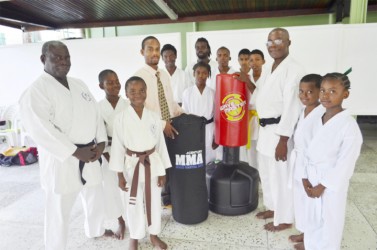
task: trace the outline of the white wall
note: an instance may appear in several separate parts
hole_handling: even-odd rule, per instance
[[[142,40],[147,36],[131,36],[129,37],[103,38],[99,39],[71,40],[64,41],[70,52],[72,66],[69,75],[84,80],[97,100],[104,99],[104,92],[98,86],[98,76],[99,72],[105,69],[112,69],[117,73],[123,87],[125,82],[135,72],[144,65],[144,58],[140,53]],[[9,46],[0,48],[0,106],[16,103],[22,93],[43,71],[43,65],[40,60],[42,43],[37,44],[32,44]],[[159,39],[161,46],[167,43],[173,44],[181,52],[181,42],[180,33],[170,33],[154,35]],[[124,95],[124,89],[122,88],[121,94]],[[160,67],[164,63],[160,61]]]
[[[350,66],[354,70],[348,75],[351,82],[351,93],[349,99],[345,101],[344,106],[349,109],[352,114],[359,115],[377,115],[377,35],[377,24],[342,25],[342,24],[331,25],[287,27],[291,38],[290,54],[305,67],[306,73],[317,73],[322,75],[331,72],[345,72]],[[235,69],[239,69],[237,58],[239,50],[243,48],[262,50],[265,55],[266,63],[272,63],[272,60],[268,53],[265,45],[268,35],[271,29],[238,30],[230,31],[196,32],[187,33],[187,53],[188,63],[196,60],[194,45],[196,41],[199,37],[204,37],[209,41],[212,52],[212,59],[216,60],[216,51],[219,47],[224,46],[230,49],[232,59],[230,63]]]

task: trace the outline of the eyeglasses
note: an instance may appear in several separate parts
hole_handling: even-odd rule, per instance
[[[269,47],[270,47],[274,44],[278,46],[279,44],[280,46],[283,42],[283,40],[281,39],[276,39],[274,40],[270,40],[266,42],[266,46]]]

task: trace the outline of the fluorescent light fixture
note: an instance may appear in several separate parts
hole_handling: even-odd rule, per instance
[[[170,8],[164,0],[153,0],[164,13],[172,20],[176,20],[178,19],[178,15]]]

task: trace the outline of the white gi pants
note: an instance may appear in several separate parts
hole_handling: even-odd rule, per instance
[[[309,199],[309,198],[306,193],[303,186],[302,180],[300,181],[294,178],[293,183],[293,198],[294,212],[295,226],[298,231],[303,232],[304,232],[305,218],[305,204],[307,199]]]
[[[102,157],[102,166],[101,164],[102,170],[103,178],[104,198],[106,219],[117,219],[122,216],[125,210],[124,209],[122,195],[122,190],[118,186],[118,180],[117,173],[109,169],[109,165],[105,157]]]
[[[345,191],[339,192],[333,192],[326,189],[321,197],[315,199],[320,199],[321,205],[319,208],[322,211],[319,211],[321,218],[319,225],[312,224],[310,218],[310,214],[306,214],[305,227],[305,231],[304,239],[305,249],[310,250],[339,250],[341,246],[341,243],[344,225],[347,199],[347,188]],[[307,202],[308,206],[315,203]]]
[[[294,218],[293,209],[293,193],[291,189],[289,189],[287,183],[288,183],[289,173],[288,162],[276,161],[274,157],[270,157],[262,154],[258,152],[257,156],[259,165],[258,168],[261,180],[263,195],[263,199],[265,207],[269,210],[274,210],[274,227],[284,223],[289,224],[293,223]]]
[[[128,224],[131,239],[141,239],[145,237],[146,233],[146,228],[148,224],[146,216],[146,207],[144,206],[145,190],[145,184],[139,176],[138,188],[137,192],[136,203],[135,205],[130,205],[129,202],[130,189],[131,183],[127,183],[128,188],[128,192],[126,192],[126,205],[127,207],[126,212],[127,216],[126,217]],[[148,227],[149,234],[158,235],[161,231],[161,187],[158,187],[157,184],[158,177],[151,177],[151,226]]]
[[[246,149],[248,148],[245,146],[240,147],[240,161],[242,161],[246,162],[252,167],[258,169],[257,152],[256,150],[257,140],[252,140],[251,143],[250,149]]]
[[[84,185],[81,191],[67,194],[57,194],[50,190],[46,190],[45,217],[45,244],[46,250],[62,250],[66,249],[71,210],[79,193],[81,198],[85,217],[85,222],[84,227],[86,236],[90,238],[102,236],[106,230],[103,227],[104,215],[103,188],[101,183],[97,185],[88,187]]]

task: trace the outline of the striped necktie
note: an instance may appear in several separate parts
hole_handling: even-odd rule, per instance
[[[156,73],[158,89],[158,95],[160,107],[162,120],[164,120],[166,121],[170,119],[170,114],[169,109],[165,95],[162,83],[160,77],[160,72],[157,71]]]

